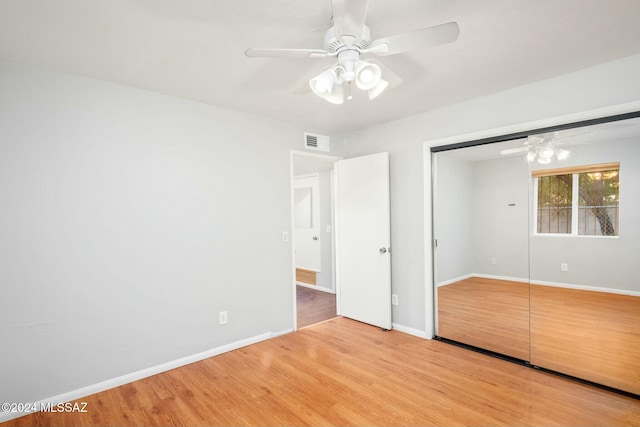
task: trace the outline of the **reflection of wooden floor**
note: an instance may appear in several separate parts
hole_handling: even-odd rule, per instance
[[[634,393],[640,395],[640,297],[536,285],[531,285],[531,363],[543,367]]]
[[[640,395],[640,297],[539,285],[491,279],[471,278],[438,288],[438,335],[447,338],[528,361],[534,365],[598,383]]]
[[[297,329],[336,317],[336,295],[329,293],[308,288],[301,286],[296,286],[297,302]]]
[[[518,282],[473,277],[438,288],[438,335],[447,338],[524,360],[529,360],[529,284]]]

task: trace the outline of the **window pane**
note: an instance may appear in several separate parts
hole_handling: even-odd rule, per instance
[[[538,178],[538,206],[537,233],[553,233],[570,234],[572,227],[571,223],[572,217],[572,174],[563,175],[545,176]]]
[[[596,172],[584,173],[579,174],[579,211],[578,234],[583,235],[614,236],[618,236],[619,210],[619,170],[605,170]]]

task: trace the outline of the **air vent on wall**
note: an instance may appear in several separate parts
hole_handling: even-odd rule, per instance
[[[305,140],[305,148],[315,150],[329,152],[330,150],[330,144],[329,137],[327,136],[309,133],[305,132],[304,134]]]

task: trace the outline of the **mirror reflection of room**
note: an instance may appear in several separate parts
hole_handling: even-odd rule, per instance
[[[437,305],[437,335],[523,360],[529,359],[529,274],[528,251],[528,167],[525,156],[507,156],[499,154],[501,150],[523,145],[526,139],[507,143],[480,146],[437,153],[436,164],[435,213]]]
[[[640,249],[640,200],[636,196],[640,183],[640,118],[534,134],[515,140],[434,153],[434,228],[437,335],[446,339],[511,357],[522,362],[635,394],[640,394],[640,282],[634,269]]]
[[[542,137],[548,139],[536,158],[529,162],[532,223],[530,242],[530,280],[531,363],[539,366],[640,395],[640,286],[636,265],[640,248],[640,200],[637,196],[640,185],[640,118],[560,131]]]

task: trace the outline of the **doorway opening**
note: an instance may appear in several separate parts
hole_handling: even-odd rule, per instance
[[[342,159],[334,156],[305,152],[291,151],[292,229],[294,308],[295,330],[337,317],[337,308],[335,266],[334,212],[333,170],[335,162]]]

